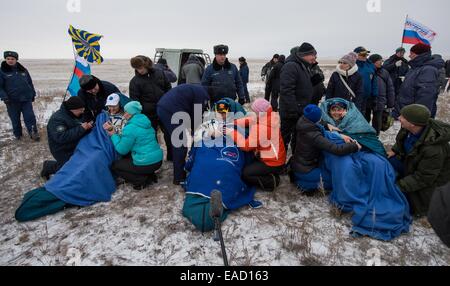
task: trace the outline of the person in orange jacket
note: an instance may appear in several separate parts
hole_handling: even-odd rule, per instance
[[[252,104],[251,108],[256,113],[251,116],[235,120],[235,125],[249,128],[249,135],[247,138],[236,130],[229,128],[226,129],[226,135],[230,136],[240,149],[247,152],[254,151],[257,159],[243,169],[242,178],[247,184],[259,187],[265,191],[273,191],[280,183],[280,174],[283,170],[286,162],[286,152],[280,129],[280,121],[279,114],[273,111],[270,103],[263,98],[259,98]]]

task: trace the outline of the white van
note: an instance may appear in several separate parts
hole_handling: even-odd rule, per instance
[[[191,54],[195,55],[201,60],[205,63],[205,67],[211,63],[211,60],[209,55],[205,53],[200,49],[173,49],[157,48],[154,58],[154,62],[157,63],[160,58],[166,59],[168,65],[173,72],[177,75],[178,79],[177,83],[172,84],[173,87],[180,83],[181,75],[181,69],[188,59]]]

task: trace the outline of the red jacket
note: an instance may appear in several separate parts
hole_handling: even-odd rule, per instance
[[[255,151],[260,160],[268,166],[274,167],[283,166],[286,162],[286,152],[280,130],[280,118],[278,113],[272,111],[271,107],[267,113],[262,113],[258,116],[254,115],[247,117],[235,120],[235,125],[243,127],[250,127],[249,136],[246,138],[235,129],[231,135],[238,147],[244,151]]]

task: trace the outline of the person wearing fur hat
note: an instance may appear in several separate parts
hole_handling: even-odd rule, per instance
[[[382,120],[383,112],[386,108],[390,110],[394,107],[395,101],[395,90],[394,85],[390,76],[389,72],[383,68],[383,60],[381,55],[375,54],[369,57],[369,60],[375,65],[376,69],[377,80],[378,86],[378,91],[379,95],[375,98],[369,100],[366,107],[371,110],[373,114],[372,119],[372,125],[376,131],[379,136],[382,126]]]
[[[322,152],[328,152],[338,156],[346,155],[357,152],[361,149],[361,145],[347,136],[341,135],[346,143],[340,146],[324,137],[325,128],[321,123],[322,113],[321,109],[316,105],[311,104],[305,107],[303,114],[297,124],[297,146],[291,164],[291,174],[290,172],[291,181],[294,182],[301,191],[309,195],[318,190],[321,179]],[[327,190],[331,189],[329,178],[323,178],[324,186]]]
[[[103,126],[110,136],[115,149],[123,157],[113,163],[112,168],[113,173],[117,176],[122,177],[125,181],[133,184],[134,189],[140,190],[157,181],[155,173],[162,165],[163,156],[163,152],[156,139],[155,131],[152,127],[150,120],[142,113],[142,105],[136,101],[131,101],[124,106],[125,111],[124,118],[128,121],[123,129],[121,135],[116,133],[115,129],[107,125]]]
[[[398,117],[402,108],[411,104],[421,104],[425,106],[430,110],[432,119],[436,116],[437,110],[437,105],[436,105],[439,93],[439,70],[443,68],[445,64],[443,59],[435,58],[432,57],[431,46],[420,43],[413,46],[410,51],[410,63],[411,69],[407,74],[403,83],[400,89],[396,107],[393,116]]]
[[[397,172],[397,184],[406,196],[408,200],[412,214],[419,216],[427,215],[431,198],[435,189],[446,184],[450,181],[450,125],[448,124],[431,118],[431,112],[426,106],[418,104],[412,104],[402,108],[399,118],[402,127],[396,138],[396,143],[388,153],[389,160]]]
[[[285,62],[285,56],[281,54],[278,58],[277,62],[269,74],[268,77],[266,85],[267,85],[265,97],[266,100],[271,102],[271,105],[274,112],[278,112],[278,102],[280,90],[280,79],[282,67],[284,66]]]
[[[235,125],[243,127],[249,127],[249,135],[246,137],[233,128],[227,128],[225,133],[232,138],[239,148],[246,152],[255,152],[256,160],[243,169],[242,177],[243,181],[250,185],[258,187],[265,191],[273,191],[280,183],[280,174],[284,169],[286,161],[286,152],[280,130],[280,121],[277,113],[272,111],[271,104],[266,100],[262,98],[258,98],[253,103],[251,107],[256,116],[243,118],[235,120]]]
[[[402,77],[405,77],[408,72],[410,68],[408,64],[408,60],[404,57],[406,50],[402,46],[396,50],[395,54],[388,59],[384,62],[383,67],[390,73],[391,79],[394,85],[396,98],[397,99],[400,89],[402,82]]]
[[[326,99],[337,98],[342,98],[348,101],[357,103],[364,95],[362,76],[358,72],[358,66],[356,65],[357,53],[351,52],[340,59],[335,71],[332,75],[328,83],[326,94]]]
[[[4,51],[4,57],[5,61],[2,62],[0,68],[0,100],[6,104],[8,115],[11,121],[13,128],[13,134],[18,141],[22,138],[23,132],[22,134],[21,116],[22,114],[30,138],[35,141],[39,141],[40,137],[38,132],[35,114],[34,114],[32,102],[35,100],[36,94],[31,77],[28,71],[23,65],[18,62],[19,56],[17,52],[11,51]]]
[[[79,79],[80,89],[78,92],[78,96],[85,102],[85,112],[83,115],[83,121],[88,122],[92,121],[95,122],[97,116],[104,110],[106,110],[105,104],[108,96],[114,93],[120,93],[119,89],[113,84],[107,81],[103,81],[92,75],[84,75]]]
[[[303,111],[306,106],[311,103],[313,94],[313,85],[311,79],[311,66],[316,63],[317,55],[316,49],[309,43],[305,42],[297,48],[293,49],[281,71],[280,84],[280,90],[279,109],[281,120],[281,131],[286,150],[287,150],[289,142],[294,153],[296,142],[296,125],[299,118],[303,115]]]
[[[212,87],[216,89],[217,99],[230,98],[234,100],[238,99],[238,102],[242,105],[246,103],[246,99],[242,80],[237,67],[228,60],[227,56],[229,48],[225,45],[216,45],[214,48],[215,57],[212,64],[207,67],[202,78],[202,86]]]
[[[47,126],[48,143],[50,151],[55,160],[56,161],[44,161],[41,173],[41,177],[49,179],[50,175],[55,174],[72,156],[79,142],[93,127],[93,122],[83,122],[82,119],[85,109],[85,103],[79,96],[72,96],[67,101],[63,102],[59,110],[52,115],[49,120]]]

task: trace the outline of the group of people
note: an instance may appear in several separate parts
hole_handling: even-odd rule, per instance
[[[275,55],[262,72],[266,85],[266,96],[252,101],[249,112],[242,106],[251,101],[248,90],[249,70],[245,58],[239,58],[240,70],[227,59],[228,45],[214,46],[214,61],[203,71],[196,56],[190,57],[180,72],[187,83],[172,88],[167,63],[157,67],[147,56],[136,56],[129,61],[136,74],[130,81],[129,98],[121,93],[117,87],[92,75],[81,77],[79,95],[70,97],[50,119],[47,128],[50,150],[56,161],[45,161],[41,175],[51,180],[42,189],[32,191],[15,214],[19,221],[32,219],[72,205],[88,205],[96,201],[91,198],[78,204],[54,188],[64,186],[61,176],[74,168],[81,172],[75,161],[90,148],[101,146],[104,152],[91,159],[106,158],[112,179],[118,184],[129,181],[139,191],[157,181],[157,172],[163,161],[163,153],[156,135],[161,128],[166,146],[166,160],[173,163],[173,183],[187,190],[183,213],[199,230],[206,231],[215,227],[208,215],[210,193],[215,189],[223,192],[224,220],[229,212],[245,205],[257,208],[263,204],[254,200],[255,190],[273,191],[281,184],[281,176],[286,174],[299,190],[308,195],[320,189],[331,191],[330,201],[343,211],[355,213],[353,233],[388,240],[408,231],[412,215],[427,215],[435,189],[445,187],[450,179],[450,125],[435,119],[437,97],[440,91],[439,76],[445,62],[431,54],[431,47],[419,43],[411,49],[410,62],[404,59],[405,49],[398,49],[396,54],[383,64],[383,58],[361,47],[342,57],[326,88],[324,75],[317,62],[317,52],[311,44],[305,43],[292,49],[289,56]],[[383,111],[390,108],[402,126],[394,147],[387,153],[379,138]],[[61,200],[58,205],[36,215],[30,197],[49,200],[49,192],[53,201]],[[293,156],[288,160],[289,145]],[[376,183],[381,179],[384,183],[377,187]],[[108,189],[108,199],[114,190]],[[97,142],[106,139],[107,143]],[[4,56],[12,57],[10,52]]]

